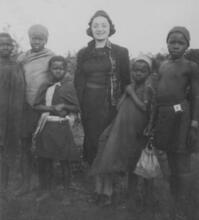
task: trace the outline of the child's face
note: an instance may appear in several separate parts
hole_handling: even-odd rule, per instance
[[[0,56],[5,57],[9,57],[11,55],[13,48],[13,44],[11,39],[5,36],[6,37],[0,37]]]
[[[50,67],[50,71],[55,82],[56,81],[60,81],[64,78],[66,71],[66,69],[63,62],[61,61],[56,61],[52,62],[52,63]]]
[[[34,35],[30,37],[30,44],[33,52],[38,52],[42,50],[43,49],[44,49],[46,42],[46,40],[43,36],[39,35]]]
[[[169,53],[170,53],[171,57],[175,59],[179,58],[183,56],[185,52],[188,47],[188,44],[185,38],[182,33],[178,32],[173,32],[175,33],[171,33],[168,39],[167,45]]]
[[[149,73],[150,73],[148,64],[146,62],[139,60],[141,61],[136,61],[133,66],[132,69],[132,76],[134,80],[138,83],[144,82],[147,77],[148,77]]]

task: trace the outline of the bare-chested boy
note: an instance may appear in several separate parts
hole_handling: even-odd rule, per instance
[[[190,39],[189,31],[184,27],[175,27],[168,32],[167,41],[167,45],[169,53],[169,57],[160,65],[159,72],[159,81],[157,87],[157,115],[155,125],[155,139],[156,147],[167,152],[168,163],[170,170],[170,189],[174,199],[174,204],[175,210],[173,219],[177,219],[179,215],[185,219],[189,219],[189,214],[188,210],[189,204],[188,196],[190,184],[190,156],[194,149],[197,140],[199,105],[199,71],[197,65],[193,62],[187,60],[184,56],[185,51],[189,47]]]

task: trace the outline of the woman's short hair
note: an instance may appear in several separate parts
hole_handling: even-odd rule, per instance
[[[91,28],[92,23],[95,18],[101,16],[101,17],[105,17],[108,21],[110,25],[110,31],[109,36],[113,35],[116,31],[115,28],[115,27],[112,21],[109,16],[106,12],[102,10],[98,10],[91,18],[88,24],[89,26],[89,27],[86,32],[87,32],[87,35],[91,37],[93,37],[92,31]]]

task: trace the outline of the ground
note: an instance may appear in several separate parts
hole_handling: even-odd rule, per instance
[[[81,170],[77,167],[73,169],[73,174],[72,183],[70,189],[66,192],[62,189],[58,182],[54,191],[42,200],[38,200],[37,194],[37,190],[33,188],[33,189],[30,193],[20,196],[14,196],[13,192],[16,186],[20,181],[20,176],[17,170],[13,172],[7,196],[1,197],[0,202],[0,210],[1,216],[0,220],[107,220],[146,220],[144,219],[153,220],[169,220],[168,214],[170,201],[168,183],[162,178],[155,179],[155,197],[157,200],[156,204],[153,209],[150,208],[139,211],[128,210],[125,201],[125,187],[126,181],[125,177],[119,178],[116,190],[117,191],[114,204],[109,207],[105,207],[99,206],[90,201],[91,199],[92,185],[92,180],[86,174],[86,169]],[[193,203],[194,204],[193,209],[195,220],[199,218],[198,212],[199,202],[198,198],[199,192],[199,155],[193,157],[193,169],[194,179],[192,187]],[[37,178],[33,175],[33,185],[37,185]],[[59,176],[59,171],[55,174]]]

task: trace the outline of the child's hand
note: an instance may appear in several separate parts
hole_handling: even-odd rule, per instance
[[[34,144],[32,144],[31,149],[31,153],[34,154],[36,150],[36,145]]]
[[[58,115],[61,117],[65,117],[68,113],[66,110],[62,110],[58,112]]]
[[[123,102],[126,96],[125,93],[120,99],[118,102],[117,107],[117,109],[118,111]]]
[[[66,105],[62,103],[60,104],[54,105],[54,108],[57,113],[62,112],[60,111],[64,110],[65,106]]]
[[[132,86],[128,85],[125,90],[125,91],[128,95],[131,91],[131,87]]]
[[[135,85],[131,84],[127,86],[125,92],[126,90],[126,93],[130,95],[134,90],[134,86]]]
[[[149,124],[144,130],[143,134],[147,137],[150,137],[152,134],[152,125]]]

